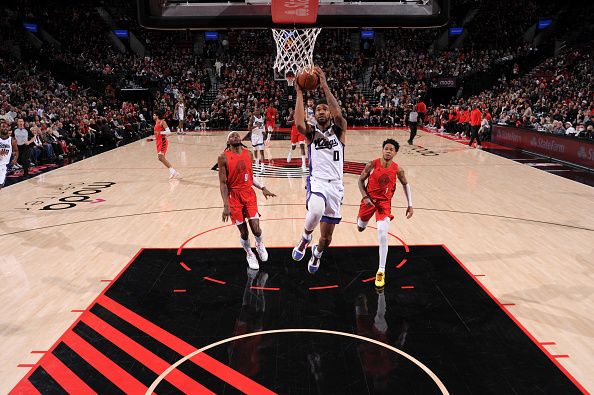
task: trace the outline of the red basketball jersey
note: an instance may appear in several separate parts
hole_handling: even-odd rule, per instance
[[[157,138],[161,136],[161,132],[165,130],[164,129],[162,125],[160,120],[158,121],[157,121],[154,127],[154,133]]]
[[[374,200],[391,200],[395,191],[397,178],[398,166],[394,161],[388,168],[384,168],[381,163],[381,159],[380,158],[373,160],[373,169],[368,179],[367,187],[366,187],[368,195]]]
[[[167,150],[168,144],[167,138],[166,136],[161,134],[165,129],[163,127],[160,120],[158,121],[157,121],[154,127],[154,132],[157,149],[157,152],[165,154]]]
[[[273,107],[269,107],[266,111],[266,121],[269,122],[275,122],[277,115],[277,110]]]
[[[244,189],[251,188],[253,184],[253,176],[251,160],[248,150],[242,149],[241,154],[236,154],[229,150],[224,151],[227,161],[227,185],[229,190],[234,189]]]

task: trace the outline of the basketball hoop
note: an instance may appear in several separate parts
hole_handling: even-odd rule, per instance
[[[272,29],[273,37],[276,44],[276,56],[273,68],[280,73],[284,73],[289,86],[292,86],[298,72],[306,66],[313,67],[313,52],[317,36],[318,36],[322,28],[313,28],[309,29]]]

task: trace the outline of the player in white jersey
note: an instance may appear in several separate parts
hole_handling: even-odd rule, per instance
[[[258,167],[261,159],[260,170],[262,173],[264,170],[264,140],[265,126],[264,117],[262,116],[259,108],[256,108],[254,114],[251,118],[249,124],[248,129],[251,130],[251,139],[254,155],[256,167]]]
[[[3,119],[0,124],[0,191],[4,185],[7,173],[7,166],[11,161],[11,157],[14,151],[14,157],[11,164],[16,165],[19,153],[17,144],[15,139],[10,136],[10,131],[8,123]]]
[[[318,102],[315,108],[315,125],[306,122],[304,118],[306,114],[304,110],[303,94],[299,85],[295,84],[297,95],[294,116],[298,132],[305,136],[309,151],[309,165],[310,173],[307,184],[306,207],[308,211],[306,215],[303,235],[292,253],[293,259],[299,261],[305,256],[306,249],[312,239],[311,234],[319,223],[321,235],[318,244],[312,246],[312,255],[308,264],[308,271],[312,274],[316,272],[320,264],[320,259],[325,249],[330,245],[335,225],[341,221],[340,208],[344,193],[343,176],[344,152],[347,124],[336,99],[329,89],[324,72],[317,66],[313,69],[319,77],[321,87],[327,100]]]
[[[180,97],[178,101],[175,106],[174,113],[174,118],[178,120],[178,125],[177,132],[184,132],[185,118],[185,106],[182,98]]]

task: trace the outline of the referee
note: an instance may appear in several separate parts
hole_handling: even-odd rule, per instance
[[[412,107],[411,105],[411,110],[409,114],[408,121],[408,125],[410,129],[410,136],[408,142],[409,145],[412,145],[417,132],[418,118],[418,113],[413,105]]]

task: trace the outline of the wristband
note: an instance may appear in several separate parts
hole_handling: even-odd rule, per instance
[[[413,206],[412,201],[412,194],[411,189],[409,184],[408,183],[404,185],[404,189],[408,204],[408,207],[412,207]]]
[[[253,181],[253,185],[257,188],[261,190],[262,190],[266,187],[258,181],[258,180],[254,178]]]

